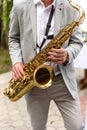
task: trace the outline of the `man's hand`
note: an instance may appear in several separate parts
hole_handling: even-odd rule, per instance
[[[48,53],[48,59],[55,63],[56,64],[62,64],[66,61],[68,53],[65,49],[61,48],[60,49],[56,49],[52,48]]]
[[[12,76],[15,81],[18,79],[21,80],[24,78],[24,69],[23,71],[24,66],[23,63],[19,62],[15,64],[14,64],[12,68]]]

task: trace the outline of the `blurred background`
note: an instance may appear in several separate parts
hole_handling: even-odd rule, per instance
[[[11,67],[11,63],[8,50],[8,38],[9,24],[9,16],[13,1],[14,0],[0,0],[0,74],[3,73],[10,71]]]

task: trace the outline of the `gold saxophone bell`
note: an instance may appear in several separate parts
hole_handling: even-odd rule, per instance
[[[54,72],[52,67],[46,64],[41,64],[43,65],[38,66],[34,73],[33,79],[35,86],[39,87],[41,89],[45,89],[51,86],[52,84],[52,83],[54,76]]]
[[[60,48],[71,35],[77,26],[78,26],[83,22],[85,17],[85,13],[83,9],[80,6],[73,4],[71,0],[68,0],[68,1],[72,7],[76,9],[79,13],[79,15],[77,21],[73,21],[73,22],[67,25],[52,39],[45,48],[42,49],[40,53],[35,56],[29,63],[25,64],[24,70],[25,72],[25,77],[22,81],[16,80],[18,81],[13,81],[13,79],[12,78],[9,82],[9,84],[8,88],[5,89],[4,93],[11,101],[15,101],[22,97],[25,94],[29,91],[35,86],[36,86],[42,89],[49,88],[47,87],[51,86],[53,80],[54,74],[52,68],[50,66],[43,64],[46,63],[48,60],[48,53],[51,48]]]
[[[4,90],[4,95],[7,95],[11,101],[15,101],[22,97],[22,96],[34,87],[37,87],[41,89],[45,89],[51,86],[53,81],[54,76],[54,72],[52,67],[46,64],[41,64],[43,65],[38,66],[35,70],[32,76],[33,77],[29,79],[29,78],[27,79],[25,76],[24,79],[21,81],[14,81],[12,78],[10,81],[9,87]],[[28,80],[30,80],[30,81],[25,88],[24,86]],[[20,84],[21,82],[21,86]],[[15,83],[15,87],[14,85]],[[15,95],[16,93],[16,97]]]

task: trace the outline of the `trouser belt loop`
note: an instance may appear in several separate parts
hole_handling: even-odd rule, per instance
[[[62,74],[61,73],[55,76],[53,81],[55,82],[56,81],[62,77]]]

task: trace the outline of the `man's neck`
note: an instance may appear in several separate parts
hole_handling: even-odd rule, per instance
[[[53,0],[42,0],[43,4],[44,2],[45,7],[46,7],[53,3]]]

